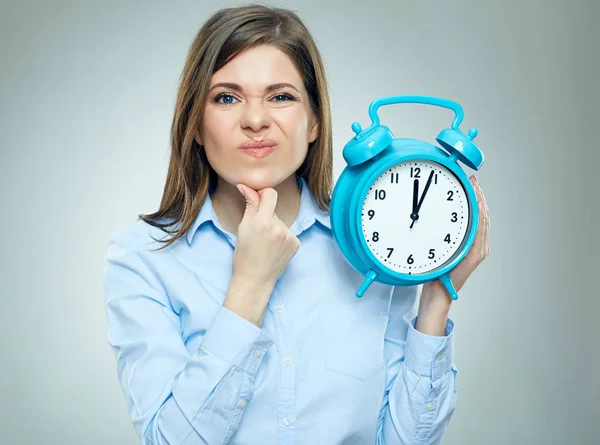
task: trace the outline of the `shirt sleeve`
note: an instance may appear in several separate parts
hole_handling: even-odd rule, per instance
[[[180,444],[191,445],[213,443],[226,444],[237,430],[247,402],[252,396],[254,378],[267,350],[275,342],[269,333],[224,307],[220,307],[206,331],[198,350],[189,353],[181,336],[179,315],[175,312],[161,282],[143,257],[144,253],[110,239],[104,270],[105,307],[107,320],[107,338],[116,359],[118,380],[127,402],[130,417],[142,444]]]
[[[454,323],[451,319],[447,319],[445,336],[433,336],[424,334],[416,330],[416,303],[423,285],[405,287],[396,287],[393,294],[388,325],[385,340],[385,348],[387,365],[386,386],[379,418],[377,437],[377,444],[395,445],[410,444],[436,445],[441,443],[442,436],[449,423],[456,406],[457,391],[456,386],[457,369],[453,361],[453,341]]]

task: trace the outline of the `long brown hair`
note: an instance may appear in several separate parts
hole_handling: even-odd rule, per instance
[[[332,169],[333,165],[330,103],[324,65],[316,45],[308,30],[296,13],[288,9],[269,7],[258,3],[245,6],[221,9],[212,15],[201,28],[190,47],[180,79],[171,130],[171,156],[165,185],[159,210],[154,213],[139,215],[139,219],[170,234],[176,234],[169,240],[155,240],[166,244],[160,249],[168,246],[184,235],[193,223],[208,194],[215,190],[217,178],[216,173],[209,164],[203,146],[197,143],[195,136],[200,127],[212,75],[239,53],[252,47],[265,44],[272,45],[287,54],[301,74],[311,107],[319,123],[318,139],[309,144],[306,159],[296,173],[305,179],[311,193],[322,210],[329,211],[332,188]],[[176,230],[167,230],[174,225],[178,226]]]

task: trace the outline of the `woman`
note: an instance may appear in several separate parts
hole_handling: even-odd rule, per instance
[[[360,300],[354,295],[363,277],[347,264],[332,236],[328,212],[332,183],[332,137],[328,95],[323,63],[308,31],[292,11],[257,5],[220,10],[205,23],[191,46],[181,79],[172,128],[172,154],[160,209],[128,228],[111,234],[105,268],[105,285],[108,338],[117,359],[118,375],[136,431],[144,444],[394,444],[439,443],[455,407],[456,394],[452,339],[453,323],[447,316],[452,301],[439,282],[396,288],[375,282]],[[480,189],[474,180],[481,212],[480,228],[473,248],[451,275],[457,291],[489,251],[487,209]]]

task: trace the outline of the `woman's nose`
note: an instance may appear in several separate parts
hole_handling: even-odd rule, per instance
[[[249,101],[245,104],[240,123],[243,128],[250,128],[255,131],[259,131],[264,127],[269,126],[271,118],[268,107],[262,100],[257,100],[255,101]]]

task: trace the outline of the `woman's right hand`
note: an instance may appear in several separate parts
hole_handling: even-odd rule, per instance
[[[266,188],[258,192],[240,183],[238,188],[247,201],[244,215],[238,227],[237,242],[233,258],[233,266],[232,275],[259,284],[274,285],[300,247],[300,242],[292,232],[278,217],[275,213],[278,194],[273,188]]]
[[[225,305],[259,326],[262,324],[262,317],[274,285],[300,247],[300,241],[284,223],[274,214],[277,201],[277,192],[271,188],[256,191],[240,183],[238,188],[246,200],[246,206],[243,218],[238,227],[236,245],[233,257],[232,276]]]

